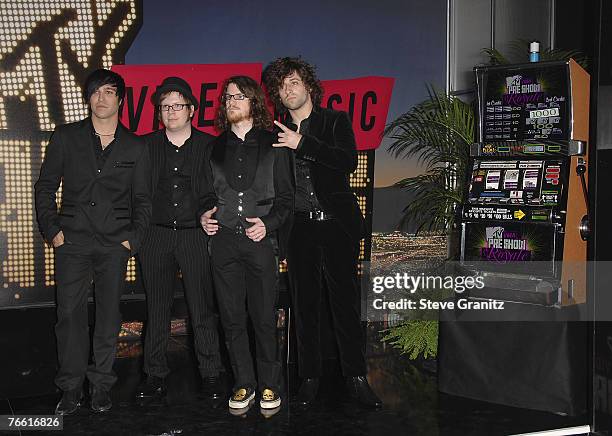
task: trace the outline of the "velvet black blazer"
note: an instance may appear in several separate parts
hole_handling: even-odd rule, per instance
[[[315,107],[310,117],[308,133],[304,135],[295,152],[295,157],[305,159],[311,163],[311,178],[317,199],[324,211],[335,215],[343,229],[353,240],[358,241],[363,237],[365,226],[356,196],[350,188],[349,175],[356,170],[358,161],[355,138],[350,120],[347,113],[319,107]]]

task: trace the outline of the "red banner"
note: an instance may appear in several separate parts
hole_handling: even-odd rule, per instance
[[[251,77],[259,83],[261,79],[262,64],[254,64],[156,65],[115,65],[112,69],[121,75],[126,83],[126,94],[121,117],[122,123],[137,134],[145,134],[161,127],[160,122],[154,118],[154,108],[150,99],[156,88],[167,76],[179,76],[188,82],[200,105],[194,116],[193,125],[201,130],[215,135],[219,133],[214,128],[214,118],[218,106],[222,83],[229,77],[236,75],[245,75]],[[347,112],[352,120],[359,150],[376,149],[380,144],[388,111],[394,79],[382,77],[364,77],[355,79],[322,81],[325,91],[323,106]]]
[[[390,78],[374,76],[350,79],[322,81],[325,93],[323,99],[322,106],[347,112],[351,119],[356,138],[358,150],[376,149],[380,146],[388,112],[394,80]]]

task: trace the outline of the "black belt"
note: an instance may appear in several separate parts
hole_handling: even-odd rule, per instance
[[[154,226],[159,227],[175,230],[181,230],[196,229],[200,227],[198,226],[187,226],[171,225],[157,224],[153,224]]]
[[[307,212],[298,211],[294,213],[296,218],[307,220],[322,221],[333,219],[337,218],[335,215],[330,213],[319,210],[316,210]]]

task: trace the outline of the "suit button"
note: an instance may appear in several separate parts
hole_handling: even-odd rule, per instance
[[[175,167],[173,169],[175,172],[179,170],[177,169],[179,168]]]
[[[91,206],[95,206],[97,204],[95,202],[91,202],[90,204]]]
[[[98,169],[97,172],[100,173],[101,173],[101,169]]]
[[[238,192],[238,196],[241,197],[242,197],[244,193],[242,192]]]

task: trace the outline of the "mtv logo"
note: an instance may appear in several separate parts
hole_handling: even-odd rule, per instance
[[[507,87],[514,86],[518,86],[521,84],[522,76],[523,75],[514,75],[516,76],[506,77],[506,85]]]
[[[492,239],[502,239],[503,231],[504,233],[504,228],[502,227],[487,227],[486,230],[486,236],[487,240]]]

